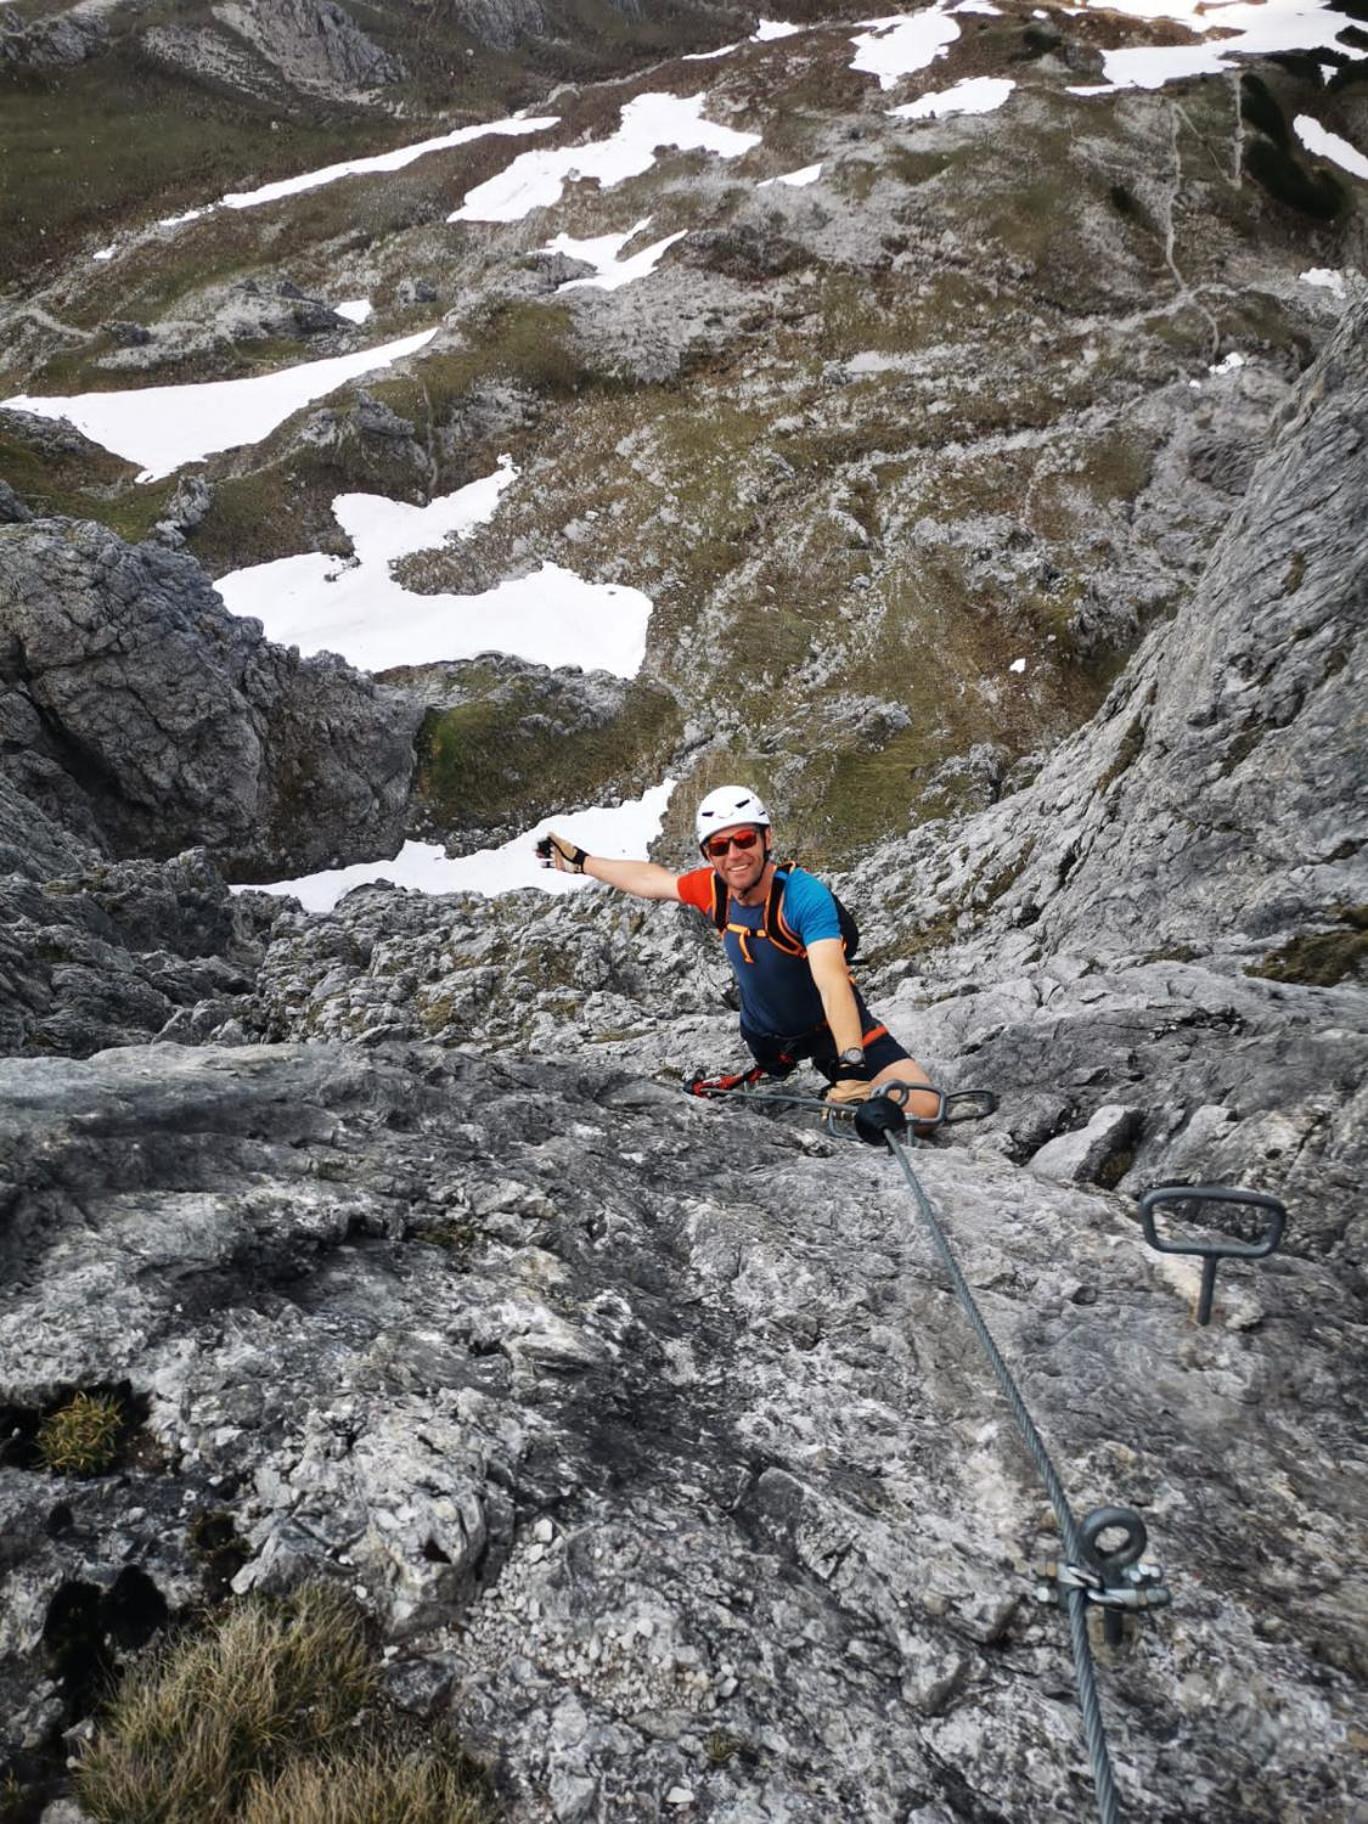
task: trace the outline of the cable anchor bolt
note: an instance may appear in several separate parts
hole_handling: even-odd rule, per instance
[[[1196,1314],[1197,1325],[1204,1326],[1210,1321],[1218,1266],[1223,1259],[1260,1259],[1275,1252],[1281,1241],[1287,1217],[1286,1207],[1272,1195],[1228,1186],[1204,1185],[1160,1185],[1147,1190],[1139,1202],[1140,1216],[1146,1243],[1158,1252],[1197,1256],[1203,1259],[1202,1279]],[[1253,1241],[1244,1241],[1229,1235],[1218,1241],[1161,1238],[1156,1227],[1155,1212],[1164,1206],[1190,1204],[1235,1205],[1267,1213],[1265,1231]]]
[[[1171,1594],[1163,1583],[1162,1567],[1143,1558],[1148,1532],[1138,1514],[1126,1507],[1105,1507],[1091,1511],[1079,1526],[1079,1541],[1084,1563],[1052,1562],[1041,1567],[1042,1580],[1035,1590],[1037,1600],[1063,1607],[1065,1590],[1080,1589],[1089,1602],[1104,1611],[1104,1639],[1112,1647],[1122,1644],[1124,1612],[1136,1613],[1171,1605]],[[1102,1535],[1120,1536],[1118,1543],[1103,1545]]]

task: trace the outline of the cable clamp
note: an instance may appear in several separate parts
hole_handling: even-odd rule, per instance
[[[1042,1580],[1036,1587],[1037,1601],[1063,1606],[1065,1590],[1082,1590],[1088,1602],[1106,1610],[1106,1637],[1110,1645],[1121,1643],[1123,1611],[1137,1612],[1169,1606],[1172,1600],[1159,1565],[1142,1558],[1148,1537],[1143,1521],[1133,1509],[1111,1506],[1090,1511],[1077,1530],[1085,1563],[1052,1562],[1040,1567]]]
[[[1125,1567],[1119,1571],[1120,1582],[1108,1582],[1092,1567],[1051,1561],[1039,1566],[1038,1573],[1042,1580],[1036,1587],[1037,1601],[1061,1606],[1061,1591],[1073,1587],[1083,1590],[1089,1602],[1105,1608],[1134,1611],[1169,1606],[1172,1595],[1163,1584],[1163,1570],[1158,1564],[1144,1563]]]

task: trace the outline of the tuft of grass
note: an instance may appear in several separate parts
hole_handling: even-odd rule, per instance
[[[239,1814],[240,1824],[482,1824],[492,1815],[480,1784],[464,1766],[427,1754],[405,1754],[394,1748],[380,1748],[323,1759],[294,1762],[273,1781],[255,1780]]]
[[[324,1754],[338,1746],[375,1690],[376,1674],[358,1611],[327,1585],[306,1585],[282,1605],[253,1600],[233,1608],[201,1634],[181,1637],[154,1652],[127,1674],[110,1707],[104,1726],[83,1756],[75,1773],[79,1803],[101,1824],[235,1824],[248,1789],[275,1780],[295,1757]]]
[[[97,1476],[107,1471],[114,1463],[124,1425],[124,1413],[121,1403],[112,1396],[77,1393],[68,1403],[47,1417],[39,1428],[36,1441],[38,1453],[44,1466],[58,1474],[81,1476]]]
[[[1279,949],[1264,956],[1258,964],[1247,967],[1245,974],[1275,981],[1309,986],[1332,987],[1347,979],[1362,979],[1368,972],[1368,906],[1338,908],[1336,916],[1342,929],[1305,932],[1295,936]]]

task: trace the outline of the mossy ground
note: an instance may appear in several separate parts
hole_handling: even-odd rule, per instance
[[[260,181],[327,162],[350,140],[359,120],[341,109],[331,118],[320,113],[291,118],[279,110],[227,99],[206,86],[192,85],[162,72],[129,41],[121,41],[103,56],[81,65],[5,77],[0,83],[0,142],[6,146],[5,232],[0,242],[0,284],[28,280],[73,253],[87,237],[111,231],[140,207],[168,215],[199,204],[244,181]],[[180,13],[210,12],[206,5],[179,8]],[[391,125],[391,144],[404,135]]]
[[[1250,975],[1275,981],[1329,988],[1347,980],[1361,980],[1368,974],[1368,906],[1338,908],[1333,915],[1336,927],[1299,934],[1246,970]]]
[[[679,740],[683,719],[671,694],[640,681],[629,687],[623,712],[602,726],[566,730],[533,681],[499,688],[450,710],[429,712],[419,732],[415,795],[438,831],[485,828],[502,823],[516,804],[519,822],[533,822],[557,808],[594,801],[606,795],[637,795],[662,775]]]
[[[63,455],[44,454],[0,418],[0,474],[36,515],[97,520],[132,542],[146,537],[162,515],[176,484],[172,478],[146,487],[135,485],[136,467],[92,446]]]

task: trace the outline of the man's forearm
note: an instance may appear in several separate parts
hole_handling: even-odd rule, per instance
[[[587,856],[583,868],[585,874],[610,886],[641,898],[653,900],[677,899],[676,876],[666,868],[645,860],[616,860]]]
[[[818,984],[829,1028],[833,1036],[838,1054],[848,1049],[861,1046],[863,1035],[858,1007],[848,979]]]

